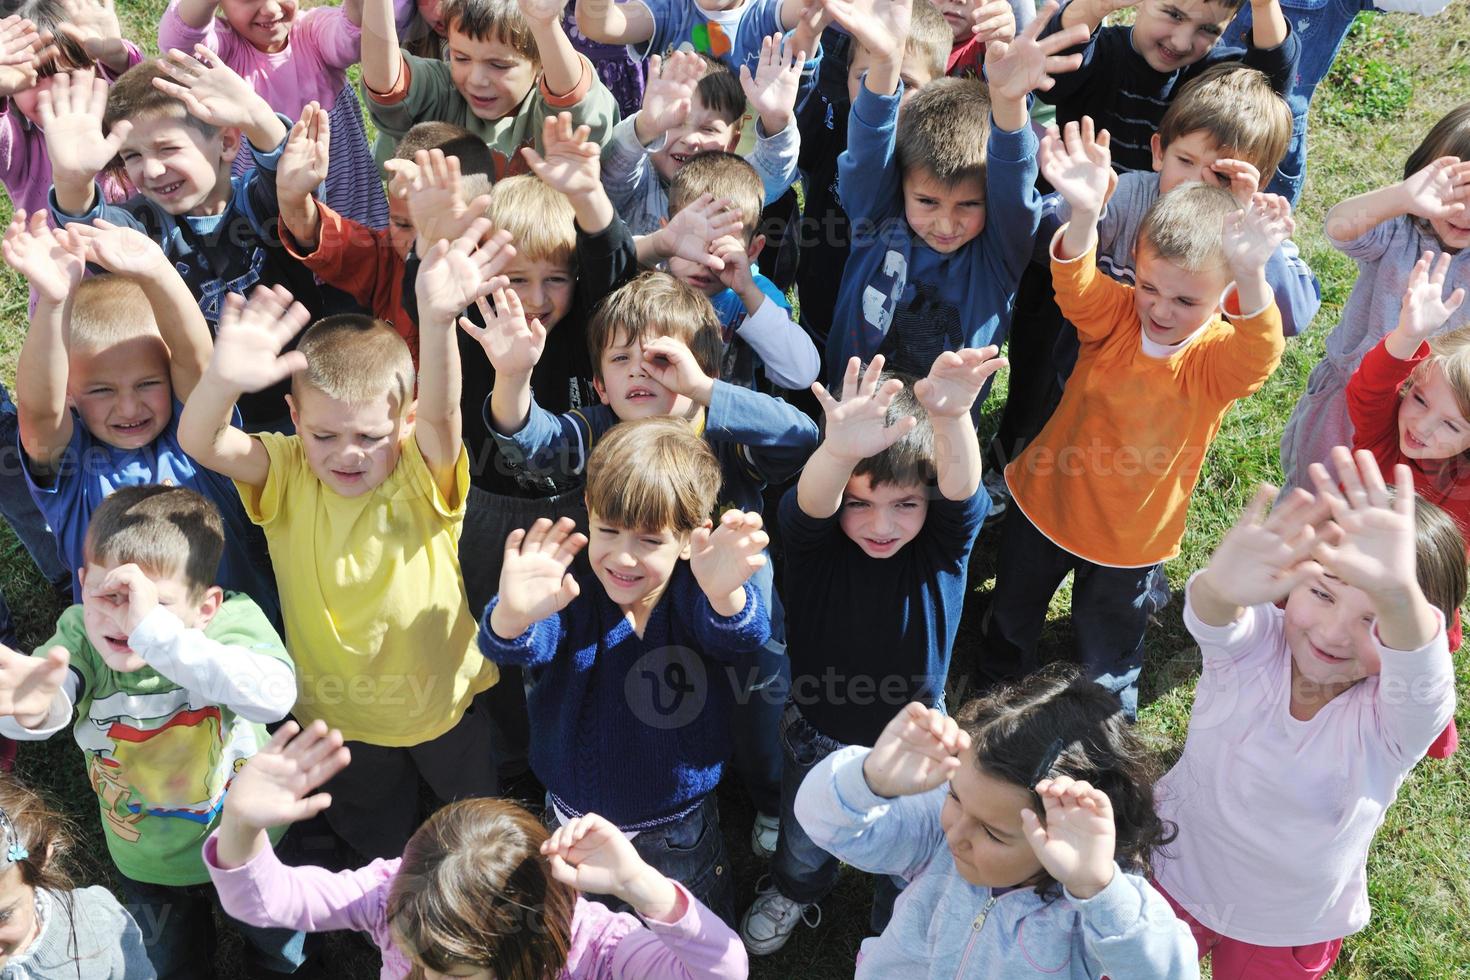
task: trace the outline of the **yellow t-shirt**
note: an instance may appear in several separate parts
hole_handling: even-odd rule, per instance
[[[236,483],[249,517],[264,529],[281,595],[287,644],[297,668],[298,698],[292,714],[304,725],[320,717],[349,739],[387,747],[413,746],[442,735],[458,723],[473,696],[495,684],[499,671],[476,648],[477,622],[469,610],[457,550],[469,484],[467,454],[461,449],[453,501],[444,499],[413,438],[405,439],[397,466],[382,485],[360,497],[346,498],[325,487],[310,469],[299,437],[264,432],[256,436],[270,455],[270,473],[263,488]]]

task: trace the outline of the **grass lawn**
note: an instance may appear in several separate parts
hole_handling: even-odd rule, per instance
[[[1331,203],[1399,177],[1403,162],[1435,120],[1470,97],[1470,4],[1457,3],[1439,17],[1383,16],[1361,20],[1329,84],[1322,88],[1313,109],[1310,176],[1298,216],[1297,242],[1323,284],[1324,304],[1312,330],[1290,344],[1281,368],[1260,393],[1233,409],[1210,453],[1195,497],[1182,554],[1168,569],[1177,588],[1202,563],[1260,480],[1278,480],[1277,446],[1281,429],[1352,287],[1355,266],[1325,243],[1320,228]],[[1448,762],[1424,762],[1410,775],[1374,846],[1368,871],[1374,914],[1368,928],[1348,940],[1334,975],[1361,979],[1470,977],[1470,880],[1462,856],[1470,840],[1470,755],[1469,751]],[[753,977],[848,977],[866,925],[870,885],[861,874],[845,871],[838,889],[825,904],[823,925],[815,931],[800,928],[782,953],[753,963]],[[1183,627],[1177,597],[1150,634],[1140,725],[1172,761],[1187,729],[1199,655]],[[59,737],[48,744],[25,745],[20,753],[20,776],[59,801],[78,824],[80,873],[89,882],[111,878],[90,789],[71,738]],[[17,618],[22,643],[28,649],[46,638],[61,608],[7,528],[0,525],[0,584]],[[7,268],[0,267],[0,376],[10,386],[26,323],[26,284]],[[727,786],[720,796],[744,905],[762,868],[748,854],[749,807],[738,791]],[[994,577],[992,536],[983,536],[972,567],[971,602],[956,650],[956,661],[965,663],[972,629]],[[152,45],[163,0],[117,0],[126,35]],[[333,939],[333,976],[376,976],[375,957],[355,940]],[[1046,639],[1049,651],[1062,656],[1069,644],[1065,588],[1058,598]],[[239,976],[238,960],[226,946],[219,960],[222,976]],[[1460,659],[1460,691],[1470,691],[1470,660]],[[1004,396],[1003,382],[991,398],[992,422]],[[0,199],[0,216],[8,220],[9,205]],[[1462,729],[1470,719],[1463,705],[1459,715]]]

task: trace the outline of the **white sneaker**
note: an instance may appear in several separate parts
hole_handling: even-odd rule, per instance
[[[779,836],[779,817],[773,816],[757,812],[751,834],[751,845],[753,853],[759,858],[768,859],[774,855]]]
[[[750,954],[758,956],[770,955],[783,948],[799,921],[804,923],[813,929],[821,923],[821,910],[817,905],[797,903],[780,894],[767,874],[759,880],[757,897],[741,919],[740,934]]]

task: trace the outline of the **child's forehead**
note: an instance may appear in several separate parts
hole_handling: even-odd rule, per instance
[[[1222,28],[1233,20],[1239,9],[1211,0],[1145,0],[1138,8],[1141,15],[1181,15],[1198,25],[1216,25]]]
[[[105,344],[74,347],[68,354],[68,373],[74,379],[125,379],[138,375],[159,372],[168,373],[168,350],[162,339],[156,334],[142,333]]]
[[[123,143],[123,148],[140,148],[167,142],[188,141],[197,145],[205,139],[204,134],[195,126],[189,124],[181,115],[177,116],[166,112],[155,112],[131,117],[132,129]]]
[[[472,37],[460,29],[458,19],[447,25],[446,36],[448,45],[453,52],[475,59],[531,63],[531,59],[516,48],[498,32],[492,31],[481,37]]]
[[[921,483],[899,484],[886,482],[874,485],[869,475],[864,473],[851,475],[844,490],[847,496],[873,502],[895,502],[912,499],[927,499],[929,489]]]

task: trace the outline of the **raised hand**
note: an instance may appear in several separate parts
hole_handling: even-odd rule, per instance
[[[782,45],[782,34],[776,33],[763,38],[757,69],[753,77],[748,64],[740,67],[741,85],[749,104],[759,117],[769,136],[784,130],[792,118],[807,51],[794,51],[791,44]]]
[[[1447,156],[1437,159],[1402,182],[1401,186],[1406,212],[1425,219],[1448,219],[1462,215],[1470,204],[1470,161],[1462,161],[1459,157]]]
[[[1363,449],[1353,454],[1340,445],[1331,451],[1336,475],[1335,481],[1322,464],[1312,464],[1309,471],[1319,497],[1326,501],[1332,520],[1319,536],[1311,554],[1326,572],[1370,595],[1381,615],[1389,604],[1400,603],[1417,587],[1414,491],[1411,470],[1402,463],[1395,468],[1395,490],[1391,497],[1373,454]]]
[[[58,25],[58,31],[82,47],[90,57],[107,64],[109,68],[119,72],[127,68],[128,52],[123,40],[121,28],[112,0],[61,0],[62,8],[66,15],[66,21]]]
[[[566,0],[518,0],[518,6],[523,16],[529,21],[547,24],[561,19],[565,5]]]
[[[1068,122],[1062,132],[1050,126],[1039,148],[1039,162],[1043,175],[1068,204],[1074,214],[1096,216],[1101,214],[1112,186],[1113,176],[1110,160],[1110,134],[1105,130],[1095,133],[1093,120],[1087,115],[1079,121]]]
[[[734,233],[722,236],[710,244],[707,255],[721,262],[722,268],[717,269],[719,281],[725,286],[742,295],[745,290],[756,288],[753,277],[748,250],[741,236],[741,232],[737,229]]]
[[[876,796],[891,798],[924,793],[944,783],[957,772],[963,763],[959,756],[970,747],[970,738],[951,717],[937,709],[929,709],[917,701],[905,706],[885,727],[863,764],[863,775],[868,786]]]
[[[36,84],[45,46],[41,36],[32,22],[17,15],[12,15],[0,20],[0,99],[31,88]]]
[[[5,261],[28,280],[40,299],[57,306],[64,304],[78,286],[85,270],[85,249],[66,230],[54,231],[49,227],[47,211],[39,211],[29,217],[24,210],[16,210],[0,244]]]
[[[970,11],[971,32],[981,43],[988,44],[995,41],[1007,43],[1013,40],[1016,34],[1016,23],[1014,10],[1008,0],[986,0]]]
[[[900,63],[911,23],[912,0],[822,0],[823,5],[833,21],[848,32],[854,39],[869,51],[877,62]]]
[[[903,389],[903,382],[896,378],[880,381],[884,358],[876,354],[864,373],[857,357],[851,358],[843,380],[841,402],[836,399],[819,383],[814,383],[811,390],[823,407],[825,418],[825,433],[822,448],[828,455],[852,463],[876,455],[895,443],[917,425],[917,419],[905,417],[892,424],[887,420],[888,410],[894,398]]]
[[[732,199],[726,198],[716,200],[712,194],[706,193],[683,208],[669,219],[667,224],[654,233],[656,253],[665,258],[677,257],[704,265],[715,271],[723,270],[725,262],[711,253],[711,244],[727,235],[739,235],[742,229],[741,218]]]
[[[491,629],[503,639],[516,639],[532,625],[555,614],[568,605],[579,593],[579,586],[568,570],[577,553],[587,544],[587,537],[575,531],[575,521],[564,517],[554,524],[547,518],[539,518],[529,530],[514,530],[507,538],[496,606],[491,615]]]
[[[543,135],[544,156],[528,146],[522,149],[523,155],[533,172],[546,184],[571,199],[602,192],[600,173],[600,145],[589,140],[590,127],[586,125],[573,127],[571,113],[563,112],[554,117],[549,116],[544,120]]]
[[[1259,189],[1261,178],[1259,170],[1253,165],[1243,160],[1227,159],[1218,159],[1208,167],[1202,168],[1200,179],[1208,183],[1221,183],[1238,202],[1242,208],[1248,208]]]
[[[527,322],[519,296],[514,290],[502,287],[492,291],[488,303],[484,297],[475,300],[485,324],[482,328],[466,317],[459,318],[459,326],[482,346],[498,377],[513,375],[529,375],[538,363],[545,346],[547,332],[539,319],[533,318]]]
[[[697,85],[705,70],[703,59],[693,51],[675,51],[665,59],[655,54],[650,58],[648,76],[643,99],[635,124],[640,140],[646,145],[665,133],[684,124],[690,110]]]
[[[422,256],[439,242],[456,240],[465,237],[475,222],[483,217],[489,205],[489,195],[481,195],[468,202],[464,201],[461,166],[458,157],[445,155],[440,148],[416,151],[413,169],[402,169],[394,178],[393,185],[401,194],[417,232],[418,247]]]
[[[1444,293],[1445,282],[1452,257],[1450,253],[1441,253],[1436,261],[1433,252],[1424,252],[1413,269],[1402,299],[1399,319],[1392,336],[1394,340],[1403,342],[1394,345],[1390,352],[1401,359],[1407,359],[1415,354],[1421,344],[1439,331],[1460,308],[1466,296],[1465,288],[1456,288],[1446,297]]]
[[[985,72],[992,99],[1024,100],[1033,91],[1047,91],[1054,86],[1053,75],[1074,71],[1081,66],[1082,54],[1062,55],[1057,53],[1086,42],[1090,33],[1084,24],[1074,25],[1038,41],[1041,31],[1050,21],[1057,8],[1056,0],[1050,0],[1037,14],[1037,18],[1009,43],[999,39],[987,44],[985,54]]]
[[[1227,263],[1237,281],[1261,274],[1271,255],[1292,233],[1295,227],[1290,205],[1285,198],[1274,194],[1256,193],[1247,209],[1233,212],[1224,218],[1222,239]]]
[[[298,351],[280,352],[310,321],[310,313],[283,288],[261,286],[256,289],[247,303],[239,294],[228,294],[218,325],[208,375],[227,388],[243,392],[254,392],[266,389],[307,366],[305,355]]]
[[[62,646],[52,646],[43,657],[26,656],[0,644],[0,716],[13,716],[25,728],[39,727],[48,717],[51,705],[66,679],[70,653]]]
[[[141,622],[159,606],[158,588],[136,564],[126,563],[111,570],[98,587],[99,592],[110,597],[120,607],[125,610],[119,623],[130,637]]]
[[[705,595],[714,603],[742,589],[745,582],[768,562],[764,550],[770,542],[768,536],[762,529],[761,514],[732,509],[725,512],[714,529],[702,527],[694,529],[691,535],[690,569]]]
[[[452,328],[461,312],[497,287],[507,285],[507,280],[499,274],[515,255],[508,231],[494,231],[489,218],[475,218],[460,237],[453,241],[439,240],[423,258],[416,284],[421,324],[442,324]]]
[[[1045,807],[1045,825],[1031,808],[1023,808],[1020,815],[1027,842],[1048,873],[1076,897],[1083,900],[1093,897],[1110,883],[1114,874],[1116,830],[1111,802],[1105,793],[1086,782],[1061,776],[1040,781],[1035,788]]]
[[[997,346],[989,346],[985,348],[943,352],[934,362],[927,377],[918,381],[914,388],[915,396],[931,418],[958,418],[967,416],[988,379],[1009,363],[1000,354]]]
[[[1238,609],[1278,601],[1284,598],[1298,585],[1322,573],[1319,565],[1310,557],[1317,540],[1317,527],[1327,516],[1327,506],[1302,489],[1293,490],[1274,510],[1270,506],[1277,493],[1276,488],[1262,483],[1235,525],[1225,534],[1202,573],[1191,584],[1193,596],[1205,595],[1224,610],[1222,618],[1230,622]]]
[[[142,277],[150,276],[169,261],[157,242],[142,232],[126,226],[115,225],[99,217],[90,224],[74,222],[66,227],[70,236],[84,247],[86,261],[114,273]]]
[[[300,118],[292,127],[278,162],[276,183],[278,198],[295,200],[312,196],[328,175],[330,150],[330,117],[316,102],[311,102],[303,110]]]
[[[656,382],[675,393],[689,398],[699,404],[708,407],[713,387],[713,381],[700,366],[693,353],[686,344],[672,337],[657,337],[644,342],[641,349],[644,369]]]
[[[124,119],[114,123],[109,134],[104,136],[102,130],[108,87],[91,69],[54,75],[51,87],[39,91],[37,99],[38,122],[44,133],[54,180],[59,183],[65,180],[89,182],[115,158],[123,142],[131,132],[132,124]]]
[[[252,87],[224,62],[219,55],[200,43],[192,55],[173,48],[157,63],[170,78],[154,78],[153,83],[157,89],[182,101],[190,114],[202,122],[216,127],[245,129],[253,124],[259,97]]]

